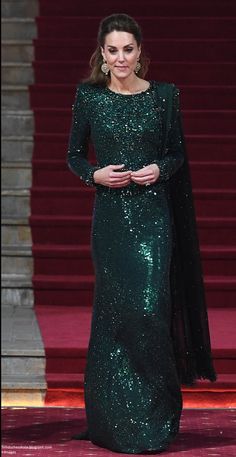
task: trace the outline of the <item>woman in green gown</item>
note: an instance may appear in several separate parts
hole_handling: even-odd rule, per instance
[[[96,188],[92,221],[91,239],[92,257],[95,273],[95,286],[91,328],[84,384],[87,430],[74,438],[91,440],[94,444],[116,452],[137,454],[161,452],[166,449],[178,434],[182,409],[181,384],[193,384],[197,378],[207,378],[214,382],[216,375],[212,363],[207,314],[204,294],[191,184],[181,122],[179,91],[175,84],[143,79],[149,63],[141,46],[141,32],[136,20],[125,14],[114,14],[101,20],[98,35],[98,46],[91,59],[92,71],[88,79],[77,86],[68,152],[68,167],[88,185]],[[93,166],[88,160],[88,146],[90,138],[94,146],[97,164]]]

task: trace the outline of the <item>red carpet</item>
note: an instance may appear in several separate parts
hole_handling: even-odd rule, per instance
[[[46,305],[38,308],[38,316],[41,326],[43,338],[47,343],[47,372],[48,390],[45,401],[47,405],[84,406],[83,389],[83,374],[86,358],[90,325],[90,307],[56,306],[57,314],[55,312],[55,306]],[[228,319],[222,327],[225,311],[219,307],[216,311],[213,307],[209,312],[212,341],[214,352],[216,369],[220,373],[218,381],[214,385],[207,381],[201,381],[193,388],[183,388],[184,407],[236,407],[236,367],[234,366],[235,352],[235,328],[233,319],[234,315],[233,309],[226,315]],[[232,374],[232,367],[235,371]],[[194,389],[194,399],[192,394]],[[64,326],[66,321],[68,325]]]
[[[30,88],[31,104],[35,119],[35,143],[32,163],[33,171],[33,182],[31,192],[31,213],[30,220],[33,238],[35,307],[45,346],[48,389],[46,404],[83,406],[83,377],[89,333],[94,282],[94,276],[89,243],[94,190],[88,187],[69,171],[66,162],[67,145],[76,84],[86,74],[87,63],[96,43],[97,28],[101,17],[121,10],[120,2],[100,2],[98,7],[90,1],[78,4],[77,0],[40,0],[40,14],[37,19],[38,37],[34,40],[35,56],[34,66],[35,82]],[[182,0],[149,0],[143,4],[129,0],[121,11],[134,15],[141,25],[145,39],[145,47],[151,58],[150,71],[146,78],[174,82],[181,90],[181,98],[187,147],[191,170],[209,314],[213,353],[218,379],[216,383],[200,381],[195,388],[183,389],[185,406],[205,407],[236,406],[236,342],[234,336],[236,321],[236,171],[235,152],[236,136],[235,131],[236,109],[236,65],[234,57],[236,18],[236,6],[234,1],[207,0],[203,2]],[[89,159],[94,160],[92,147]]]
[[[106,457],[118,454],[94,445],[89,441],[71,440],[71,436],[85,430],[86,426],[85,413],[83,409],[69,408],[26,408],[22,409],[4,408],[2,412],[3,423],[2,446],[2,456],[13,455],[20,457],[28,455],[38,457],[51,457],[57,455],[74,457],[97,456]],[[173,457],[183,452],[185,457],[207,457],[211,456],[228,457],[233,457],[236,453],[235,427],[236,409],[201,409],[195,410],[185,409],[182,414],[180,424],[180,433],[167,451],[161,452],[164,456]],[[130,454],[123,454],[123,456],[130,456]]]

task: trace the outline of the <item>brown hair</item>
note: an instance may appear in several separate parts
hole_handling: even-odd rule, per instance
[[[140,46],[142,39],[142,33],[140,27],[136,21],[130,16],[124,13],[120,13],[116,14],[113,14],[102,19],[99,25],[98,33],[97,38],[97,46],[90,59],[89,64],[91,69],[90,73],[88,77],[81,81],[86,82],[93,84],[97,84],[101,86],[106,86],[110,80],[110,71],[107,76],[102,72],[101,67],[103,62],[103,58],[101,52],[100,46],[104,48],[105,40],[106,35],[115,30],[118,31],[124,31],[133,34],[138,46]],[[136,73],[138,77],[142,78],[146,75],[150,61],[150,58],[146,54],[142,46],[139,60],[141,65],[140,70]]]

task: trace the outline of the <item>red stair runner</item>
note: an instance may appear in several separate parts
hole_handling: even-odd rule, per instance
[[[32,164],[33,174],[30,221],[33,241],[35,307],[46,351],[46,377],[48,384],[47,402],[65,404],[66,396],[62,399],[61,392],[77,392],[78,405],[83,404],[83,378],[90,327],[94,282],[94,274],[90,249],[90,234],[94,189],[89,188],[70,172],[66,163],[67,146],[71,119],[71,106],[74,99],[76,83],[86,74],[89,58],[96,44],[96,33],[101,17],[120,11],[120,2],[115,0],[111,3],[102,0],[98,6],[90,1],[78,4],[78,0],[40,0],[40,14],[37,19],[38,37],[34,40],[35,54],[34,69],[36,82],[30,86],[31,105],[35,116],[35,140]],[[236,343],[234,335],[236,324],[236,169],[235,154],[236,136],[235,131],[236,109],[236,64],[234,59],[236,18],[235,0],[206,0],[203,5],[200,1],[174,0],[147,0],[145,4],[130,0],[122,11],[134,16],[141,25],[145,39],[145,47],[151,59],[150,71],[146,78],[175,82],[180,89],[185,133],[192,178],[206,290],[213,355],[218,376],[217,382],[199,381],[196,387],[183,389],[186,404],[204,405],[209,391],[213,397],[212,404],[218,403],[213,393],[222,394],[222,403],[229,406],[236,405]],[[94,161],[94,152],[91,146],[89,158]]]

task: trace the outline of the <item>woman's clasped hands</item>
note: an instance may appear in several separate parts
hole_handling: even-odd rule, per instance
[[[151,164],[144,167],[136,171],[127,170],[122,171],[118,171],[124,167],[124,164],[120,165],[109,165],[100,169],[96,170],[93,175],[95,183],[114,188],[119,187],[124,187],[129,185],[132,181],[140,185],[151,185],[159,178],[160,172],[159,168],[157,164]]]

